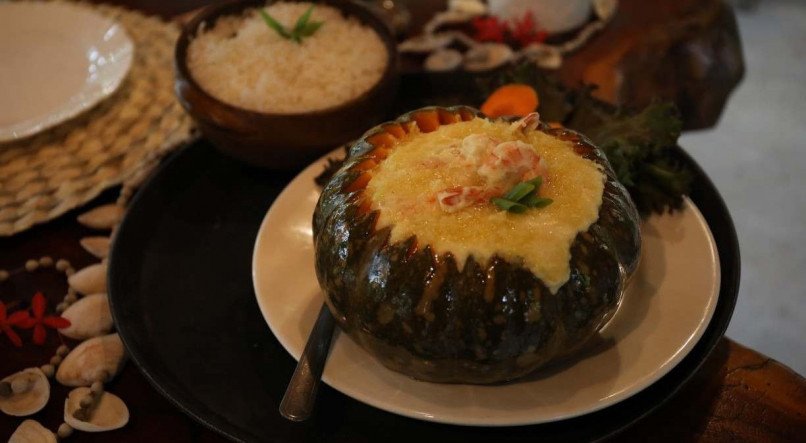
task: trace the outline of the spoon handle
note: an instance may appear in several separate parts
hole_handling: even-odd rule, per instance
[[[289,383],[279,408],[280,414],[287,419],[293,421],[304,421],[311,415],[315,401],[317,391],[329,350],[334,328],[334,319],[327,305],[323,304],[315,324],[309,336],[307,343]]]

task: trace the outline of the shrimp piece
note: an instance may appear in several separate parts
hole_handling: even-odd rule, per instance
[[[419,162],[421,166],[431,169],[438,169],[462,161],[464,157],[460,149],[460,143],[457,142],[450,145],[444,149],[423,159]]]
[[[506,188],[515,184],[520,181],[530,180],[538,176],[544,176],[546,171],[545,163],[529,144],[519,141],[511,141],[496,145],[489,153],[477,172],[488,184]]]
[[[486,135],[474,134],[464,138],[458,151],[465,163],[463,167],[473,170],[479,176],[473,181],[474,186],[454,186],[438,192],[427,201],[436,202],[444,212],[453,213],[473,205],[489,201],[493,197],[500,196],[508,189],[519,182],[546,175],[546,164],[530,144],[520,141],[500,142]],[[535,124],[539,118],[535,112],[530,121],[528,116],[522,119],[524,127]],[[477,187],[479,179],[484,183]]]
[[[524,132],[527,130],[534,130],[538,127],[540,120],[539,112],[533,112],[511,124],[510,128],[514,131],[520,131]]]
[[[442,191],[438,192],[436,196],[437,201],[444,212],[453,213],[470,206],[488,200],[489,191],[482,187],[478,186],[456,186]]]
[[[484,157],[498,142],[494,139],[486,135],[478,134],[472,134],[463,139],[460,150],[462,156],[469,165],[478,165],[482,161]]]

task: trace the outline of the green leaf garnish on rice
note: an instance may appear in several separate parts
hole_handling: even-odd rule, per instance
[[[309,9],[298,18],[293,28],[290,32],[280,23],[263,9],[259,9],[259,12],[264,21],[270,29],[274,30],[277,34],[286,39],[301,43],[303,39],[312,36],[325,22],[312,22],[310,21],[314,6],[312,5]]]

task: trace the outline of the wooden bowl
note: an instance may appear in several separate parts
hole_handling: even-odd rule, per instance
[[[277,114],[257,112],[227,104],[205,92],[193,78],[187,64],[187,48],[201,25],[212,26],[219,17],[238,14],[245,9],[259,7],[274,2],[262,0],[236,0],[206,7],[184,27],[175,49],[176,78],[175,91],[182,105],[195,121],[203,136],[209,139],[221,152],[254,165],[274,169],[298,169],[338,146],[358,137],[375,124],[384,119],[393,102],[398,83],[398,58],[395,39],[384,23],[367,9],[355,3],[336,0],[322,0],[317,2],[334,7],[375,30],[385,45],[388,54],[387,65],[380,80],[371,88],[357,98],[331,108],[298,114]]]

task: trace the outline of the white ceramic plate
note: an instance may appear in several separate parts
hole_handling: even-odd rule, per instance
[[[131,65],[133,54],[133,45],[122,26],[97,14],[87,7],[64,3],[40,2],[0,2],[0,142],[10,141],[28,136],[53,126],[79,114],[113,93],[120,85]]]
[[[684,210],[674,215],[654,216],[644,223],[642,261],[617,314],[602,332],[601,343],[574,360],[540,371],[519,381],[496,386],[452,385],[417,381],[385,368],[344,334],[337,335],[322,379],[332,387],[355,399],[387,411],[419,419],[454,424],[494,426],[536,424],[569,418],[598,410],[623,400],[652,384],[672,369],[695,345],[707,327],[716,306],[719,291],[720,271],[715,243],[705,220],[691,201],[686,199]],[[313,179],[325,167],[323,158],[299,174],[276,199],[259,229],[253,257],[253,280],[259,306],[269,326],[280,342],[295,359],[299,359],[323,299],[315,276],[311,221],[319,193]]]

